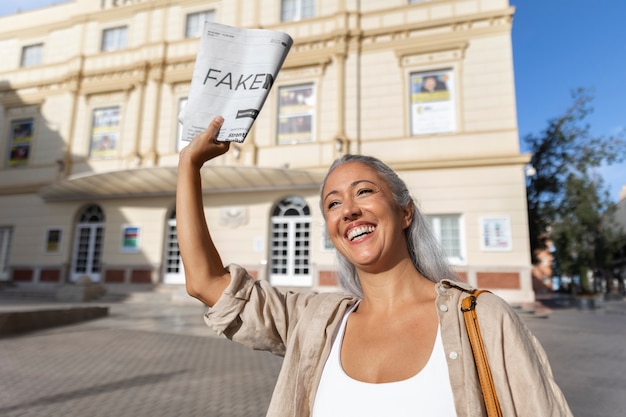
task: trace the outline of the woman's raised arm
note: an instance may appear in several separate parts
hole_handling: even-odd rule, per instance
[[[210,124],[208,128],[180,152],[178,170],[176,197],[176,222],[179,248],[184,266],[186,282],[186,289],[188,294],[209,306],[214,305],[230,282],[230,275],[224,267],[218,251],[213,242],[208,229],[204,212],[201,182],[200,170],[205,162],[225,153],[229,148],[230,142],[218,142],[214,139],[223,123],[223,117],[217,116]]]

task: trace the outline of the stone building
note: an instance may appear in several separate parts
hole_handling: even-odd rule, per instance
[[[243,264],[255,276],[281,286],[328,291],[336,288],[334,252],[325,234],[317,193],[326,168],[342,153],[374,154],[395,168],[409,185],[462,279],[493,290],[513,303],[533,301],[525,194],[524,167],[530,157],[520,153],[516,116],[511,31],[514,10],[506,0],[228,0],[72,0],[41,9],[0,17],[0,278],[24,285],[55,286],[87,276],[112,289],[184,283],[177,245],[175,222],[175,183],[180,131],[177,115],[186,103],[203,21],[208,20],[234,26],[280,30],[291,34],[295,43],[247,140],[203,169],[206,214],[224,262]]]

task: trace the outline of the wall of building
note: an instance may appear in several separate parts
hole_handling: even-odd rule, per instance
[[[0,134],[3,145],[0,150],[0,228],[13,228],[7,266],[19,282],[41,282],[41,271],[56,270],[46,282],[64,282],[71,278],[77,216],[89,204],[98,204],[106,216],[102,256],[104,282],[157,284],[163,282],[167,224],[174,206],[174,189],[149,196],[138,192],[107,198],[44,199],[40,190],[47,185],[89,176],[125,171],[131,184],[135,171],[177,166],[178,103],[188,95],[199,38],[185,38],[185,19],[191,13],[214,10],[217,23],[282,30],[294,37],[294,46],[245,144],[211,164],[218,166],[249,166],[323,172],[335,158],[346,152],[376,155],[398,170],[428,216],[454,215],[460,217],[463,256],[454,263],[462,279],[491,288],[517,303],[534,300],[531,283],[523,167],[529,156],[520,154],[517,131],[511,37],[513,11],[506,0],[438,0],[410,5],[404,0],[317,0],[314,18],[281,23],[279,0],[244,1],[138,0],[125,2],[77,0],[47,8],[0,18]],[[324,228],[315,190],[310,187],[289,190],[270,189],[222,194],[207,190],[206,207],[208,220],[225,262],[242,263],[261,279],[268,279],[271,212],[281,199],[291,194],[304,198],[311,210],[311,257],[314,289],[333,289],[334,254],[323,246]],[[413,75],[430,72],[449,75],[454,128],[424,134],[415,132],[417,106],[411,105]],[[313,140],[281,145],[277,143],[280,88],[304,84],[314,86]],[[113,152],[102,158],[92,156],[94,110],[113,106],[120,108],[119,141]],[[33,117],[34,129],[27,165],[8,167],[12,121]],[[103,30],[128,26],[128,46],[117,51],[101,52]],[[129,225],[140,227],[140,251],[129,253],[121,251],[122,230]],[[44,44],[41,64],[19,67],[23,46]],[[503,247],[484,247],[492,226],[507,228]],[[58,252],[46,253],[46,238],[49,228],[63,230]],[[245,208],[236,225],[220,219],[226,209]]]

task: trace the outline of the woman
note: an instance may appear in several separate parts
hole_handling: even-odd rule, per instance
[[[402,180],[382,162],[370,157],[347,156],[333,164],[321,188],[321,206],[328,232],[339,255],[341,282],[350,293],[282,293],[263,281],[255,281],[238,265],[224,266],[209,233],[204,215],[199,170],[205,162],[226,152],[230,146],[214,139],[224,120],[217,116],[207,130],[192,141],[180,154],[177,191],[177,224],[180,250],[185,268],[187,292],[210,307],[204,318],[209,327],[235,341],[285,356],[267,416],[404,416],[412,415],[474,417],[486,415],[471,349],[459,305],[470,288],[454,281],[454,275]],[[544,351],[506,302],[491,294],[480,296],[477,311],[503,416],[571,416],[570,411],[561,392],[555,383]]]

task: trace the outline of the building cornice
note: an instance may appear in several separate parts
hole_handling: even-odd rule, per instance
[[[441,159],[422,161],[398,162],[390,162],[391,166],[398,171],[415,170],[449,169],[454,168],[488,167],[493,166],[522,166],[530,162],[532,154],[518,154],[512,155],[493,156],[477,158],[469,158]]]

